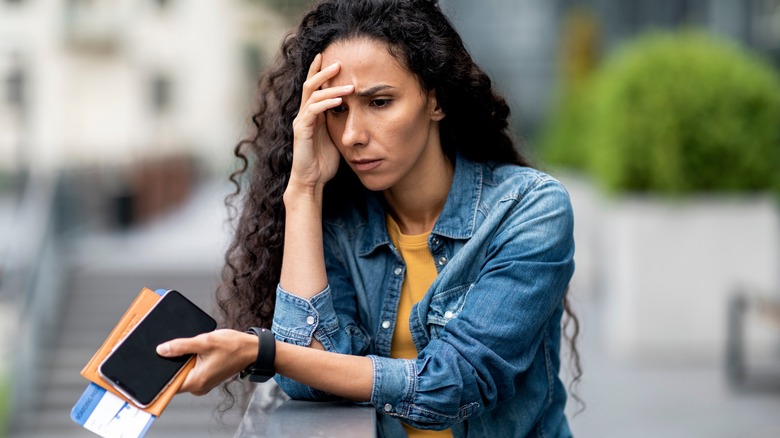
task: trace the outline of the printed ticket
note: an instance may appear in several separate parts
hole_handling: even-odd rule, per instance
[[[140,438],[144,436],[156,417],[136,407],[91,382],[71,412],[71,418],[77,423],[87,429],[105,438]]]

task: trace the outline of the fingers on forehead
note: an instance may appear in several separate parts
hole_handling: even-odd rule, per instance
[[[315,56],[315,57],[311,64],[310,64],[307,77],[309,78],[311,77],[319,71],[322,63],[322,54],[320,53]]]

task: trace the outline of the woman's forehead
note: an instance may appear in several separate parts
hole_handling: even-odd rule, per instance
[[[410,80],[416,81],[414,74],[410,71],[391,53],[389,44],[369,38],[358,38],[338,41],[328,46],[323,52],[322,69],[336,62],[341,65],[340,72],[325,86],[334,86],[352,84],[359,90],[361,86],[371,86],[376,83],[392,83],[399,86],[404,84]]]
[[[342,59],[336,59],[346,55],[353,56],[369,59],[380,57],[384,60],[393,60],[397,63],[398,62],[391,53],[389,44],[383,41],[368,37],[352,37],[354,38],[341,39],[329,44],[322,52],[325,59],[330,58],[334,61]]]

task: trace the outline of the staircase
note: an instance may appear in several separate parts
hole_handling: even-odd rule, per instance
[[[211,189],[199,195],[182,211],[154,225],[121,235],[111,235],[85,238],[71,244],[62,256],[67,270],[64,296],[57,333],[52,335],[45,362],[38,364],[37,406],[28,412],[16,412],[8,438],[97,437],[70,420],[70,411],[89,383],[79,373],[142,288],[178,290],[215,317],[214,293],[218,281],[219,261],[223,251],[221,191]],[[206,396],[198,397],[187,394],[178,394],[145,435],[149,438],[162,437],[206,437],[221,438],[234,436],[242,413],[230,412],[220,424],[215,411],[221,397],[219,389]]]

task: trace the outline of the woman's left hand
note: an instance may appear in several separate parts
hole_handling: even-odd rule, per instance
[[[179,392],[190,392],[196,396],[204,395],[224,381],[240,372],[256,360],[258,348],[258,338],[254,335],[227,329],[221,329],[189,338],[179,338],[160,344],[157,348],[157,353],[164,357],[174,357],[189,354],[196,354],[196,362],[194,367],[187,376]]]

